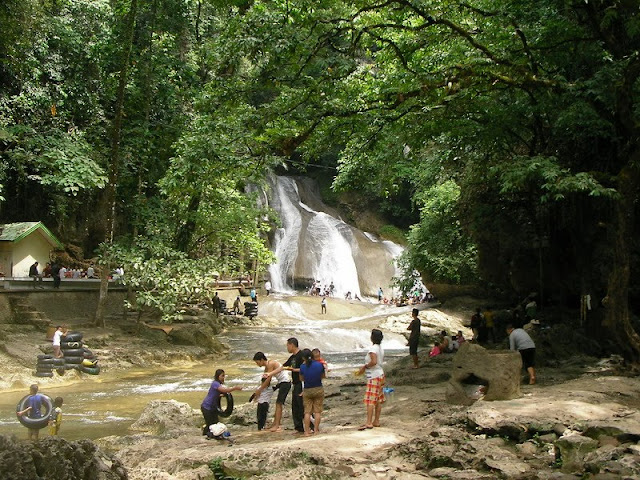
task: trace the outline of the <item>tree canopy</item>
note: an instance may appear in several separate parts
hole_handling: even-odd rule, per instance
[[[115,238],[134,249],[138,238],[151,238],[195,261],[211,257],[220,270],[234,271],[251,261],[270,262],[266,241],[269,216],[246,193],[270,171],[304,170],[319,165],[337,168],[332,184],[336,192],[355,191],[377,203],[393,224],[410,225],[408,261],[427,281],[480,282],[514,292],[538,291],[549,301],[571,304],[583,293],[606,299],[606,313],[599,325],[634,358],[640,356],[640,340],[631,326],[631,310],[638,311],[640,295],[632,274],[638,267],[637,221],[639,172],[640,16],[636,1],[525,0],[317,0],[228,1],[140,0],[4,1],[0,14],[5,33],[0,41],[0,147],[3,158],[0,213],[8,221],[47,210],[58,232],[92,250],[104,237],[106,227],[91,214],[102,209],[113,174],[112,137],[123,53],[127,14],[136,6],[123,93],[119,170],[115,186]]]

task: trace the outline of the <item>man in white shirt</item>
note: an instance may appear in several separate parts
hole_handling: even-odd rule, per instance
[[[53,344],[53,353],[55,358],[60,358],[63,356],[61,352],[61,337],[63,334],[63,326],[57,325],[55,333],[54,331],[52,346]]]

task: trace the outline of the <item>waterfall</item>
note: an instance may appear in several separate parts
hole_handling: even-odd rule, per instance
[[[341,220],[334,211],[323,203],[315,185],[308,179],[295,179],[291,177],[275,176],[270,179],[269,204],[280,216],[282,226],[274,233],[273,248],[277,261],[268,268],[274,291],[285,292],[308,289],[314,281],[318,281],[322,287],[334,284],[336,296],[343,296],[350,291],[353,296],[376,295],[379,286],[391,297],[390,280],[397,273],[394,260],[402,251],[402,247],[392,242],[379,240],[374,235],[360,231]]]

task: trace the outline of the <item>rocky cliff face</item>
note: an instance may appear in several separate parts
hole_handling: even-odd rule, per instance
[[[53,480],[124,480],[128,478],[127,473],[120,461],[110,455],[103,452],[91,440],[83,440],[70,442],[58,437],[47,437],[42,440],[32,443],[22,443],[11,437],[0,436],[0,478],[7,480],[23,480],[30,479]]]

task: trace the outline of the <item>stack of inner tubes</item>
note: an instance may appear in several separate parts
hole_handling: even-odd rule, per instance
[[[65,362],[63,358],[54,358],[54,356],[49,354],[44,354],[42,355],[38,355],[37,358],[36,370],[33,374],[37,377],[53,377],[53,370],[60,372],[61,369],[64,375],[64,368]]]
[[[252,318],[258,315],[258,303],[256,302],[244,302],[244,316],[248,316],[251,320]]]
[[[84,346],[82,340],[83,335],[79,332],[71,332],[61,338],[61,350],[63,354],[64,364],[64,369],[76,369],[88,374],[96,375],[100,373],[100,369],[95,356],[91,350]]]
[[[219,299],[220,311],[220,313],[224,314],[228,314],[228,312],[226,300],[223,299]]]

